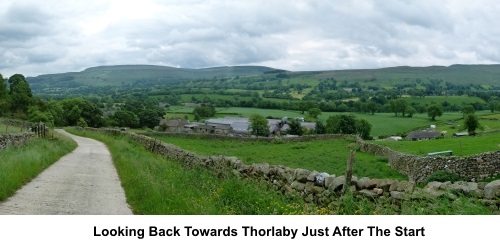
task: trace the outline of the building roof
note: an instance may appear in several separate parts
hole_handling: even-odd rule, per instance
[[[189,122],[185,119],[177,118],[173,118],[175,119],[161,119],[160,121],[160,125],[166,125],[168,127],[177,127],[182,126],[188,123]]]
[[[408,134],[407,138],[412,139],[433,139],[442,135],[442,133],[441,132],[433,131],[413,131]]]

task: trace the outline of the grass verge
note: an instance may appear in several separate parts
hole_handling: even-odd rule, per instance
[[[66,137],[62,136],[56,134],[55,138],[51,139],[35,139],[23,146],[19,147],[12,147],[0,152],[0,201],[4,200],[15,193],[15,191],[34,178],[41,172],[55,162],[60,158],[75,149],[77,145],[74,141]]]
[[[101,141],[107,145],[111,153],[126,194],[127,200],[135,214],[253,214],[309,214],[322,213],[315,205],[307,204],[299,197],[288,198],[268,188],[265,184],[251,180],[233,178],[221,179],[205,169],[197,167],[188,169],[184,168],[180,163],[146,151],[144,147],[126,136],[113,136],[91,132],[77,131],[71,128],[66,131],[85,137],[89,137]]]

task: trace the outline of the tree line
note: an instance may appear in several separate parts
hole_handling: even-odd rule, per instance
[[[111,100],[106,103],[102,103],[102,100],[95,100],[80,98],[66,98],[58,100],[47,100],[34,96],[26,79],[22,74],[16,74],[7,79],[0,74],[0,117],[5,117],[12,118],[34,122],[43,122],[52,126],[66,126],[99,127],[108,126],[131,127],[147,127],[152,128],[156,126],[165,113],[165,109],[159,106],[157,101],[149,98],[141,94],[133,94],[123,100],[122,103],[116,103]]]

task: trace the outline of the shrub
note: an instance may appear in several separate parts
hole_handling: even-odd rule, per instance
[[[426,182],[438,181],[439,182],[445,182],[449,181],[453,182],[462,180],[462,178],[456,174],[448,171],[443,170],[439,170],[439,171],[434,172],[430,175],[427,177]]]

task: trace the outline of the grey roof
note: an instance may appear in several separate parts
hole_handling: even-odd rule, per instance
[[[413,131],[408,134],[407,138],[412,139],[432,139],[442,135],[442,133],[441,132],[433,131]]]

